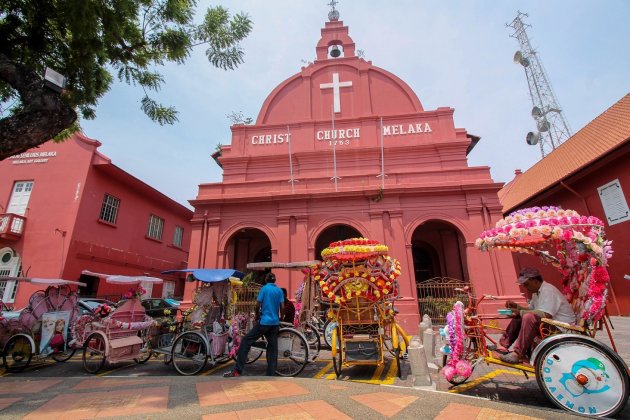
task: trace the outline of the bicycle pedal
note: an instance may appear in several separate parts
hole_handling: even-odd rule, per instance
[[[409,357],[407,352],[406,352],[402,354],[402,359],[404,360],[408,360],[408,356]]]

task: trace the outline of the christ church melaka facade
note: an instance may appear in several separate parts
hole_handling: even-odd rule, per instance
[[[400,290],[402,298],[396,304],[403,328],[416,334],[420,317],[417,293],[417,285],[434,277],[449,277],[472,283],[476,293],[517,294],[514,266],[510,253],[481,253],[473,247],[478,235],[502,217],[502,207],[497,196],[502,184],[491,179],[488,167],[468,167],[467,155],[479,139],[454,125],[452,108],[425,110],[417,96],[403,80],[358,56],[347,27],[334,16],[329,16],[316,47],[316,60],[278,85],[267,97],[254,125],[233,124],[231,145],[223,146],[216,160],[223,168],[223,182],[200,184],[198,195],[191,203],[194,207],[189,266],[204,268],[234,268],[245,272],[247,263],[264,261],[289,262],[321,259],[321,251],[333,241],[356,237],[375,239],[389,247],[389,254],[401,262]],[[291,297],[302,281],[300,271],[277,270],[278,286],[287,288]],[[187,283],[184,299],[189,302],[195,284]]]

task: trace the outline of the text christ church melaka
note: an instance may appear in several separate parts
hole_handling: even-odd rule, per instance
[[[492,181],[488,167],[468,167],[467,156],[479,138],[454,125],[452,107],[425,110],[415,94],[403,80],[355,55],[355,45],[337,12],[332,10],[316,46],[316,60],[278,85],[265,100],[254,125],[233,125],[231,145],[223,147],[217,159],[223,169],[223,182],[200,184],[198,196],[191,202],[195,208],[189,266],[204,268],[234,268],[245,272],[247,263],[264,261],[289,262],[321,259],[321,251],[334,241],[354,237],[367,237],[388,245],[389,254],[401,262],[400,291],[402,298],[396,304],[402,326],[410,333],[418,333],[419,299],[417,287],[435,278],[452,278],[471,283],[477,293],[516,294],[513,262],[508,254],[478,252],[473,246],[477,235],[502,217],[497,193],[503,184]],[[302,280],[302,272],[283,270],[276,273],[279,287],[287,287],[291,298]],[[190,300],[195,285],[187,283],[184,300]]]

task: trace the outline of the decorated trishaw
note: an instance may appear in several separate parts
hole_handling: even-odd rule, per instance
[[[158,353],[166,353],[170,350],[173,366],[181,375],[194,375],[200,373],[208,363],[213,366],[236,357],[241,338],[252,328],[255,317],[256,300],[260,285],[244,285],[241,280],[244,276],[242,272],[230,269],[186,269],[184,270],[170,270],[162,273],[169,274],[177,272],[189,273],[187,280],[196,282],[196,288],[192,298],[193,306],[183,314],[184,318],[182,331],[176,336],[170,345],[152,350]],[[305,337],[293,328],[281,328],[278,337],[278,363],[276,373],[282,376],[295,376],[302,371],[308,360],[308,349]],[[252,345],[247,362],[251,363],[258,359],[266,349],[266,343],[262,339]]]
[[[316,325],[322,322],[318,322],[318,309],[320,299],[319,284],[314,279],[312,275],[321,262],[318,260],[295,262],[284,263],[278,262],[267,262],[249,263],[246,268],[254,270],[274,270],[279,269],[294,270],[298,270],[302,272],[303,278],[302,282],[297,289],[295,294],[296,300],[294,320],[288,324],[282,324],[286,327],[294,327],[302,332],[307,341],[309,349],[308,354],[309,358],[309,362],[314,361],[319,355],[321,347],[320,329]]]
[[[162,283],[162,279],[146,276],[137,276],[115,275],[96,273],[84,270],[82,274],[103,278],[107,283],[128,286],[129,290],[123,296],[124,300],[117,307],[106,310],[96,310],[96,318],[81,320],[75,329],[77,337],[84,337],[83,356],[83,367],[89,373],[97,373],[108,363],[116,363],[126,361],[145,362],[151,355],[146,340],[148,336],[147,332],[155,323],[154,319],[147,315],[140,299],[145,291],[141,284],[154,283]]]
[[[5,369],[10,372],[19,372],[26,368],[34,358],[40,360],[50,357],[55,361],[62,362],[72,357],[77,348],[81,347],[80,343],[73,339],[69,333],[70,329],[77,319],[79,312],[77,292],[72,287],[86,285],[79,282],[60,279],[28,278],[10,278],[19,282],[27,282],[47,288],[35,292],[31,295],[28,305],[20,312],[18,317],[9,319],[0,315],[0,349],[2,349],[2,359]]]
[[[374,240],[363,238],[354,238],[332,243],[322,251],[323,263],[314,271],[314,277],[320,284],[323,300],[332,306],[329,312],[334,326],[331,339],[331,349],[335,373],[339,378],[343,368],[358,365],[369,365],[380,366],[384,364],[386,349],[390,348],[397,364],[399,376],[401,373],[400,364],[409,342],[410,338],[396,321],[396,312],[393,304],[399,297],[399,288],[397,280],[401,272],[399,262],[388,255],[388,247]]]
[[[630,379],[627,365],[617,353],[605,308],[609,291],[608,259],[612,256],[611,242],[606,240],[603,221],[595,217],[580,215],[574,211],[552,206],[519,209],[497,222],[495,228],[483,232],[475,243],[480,251],[505,250],[536,255],[544,262],[558,269],[562,279],[562,291],[572,306],[577,318],[575,325],[542,318],[540,330],[528,363],[509,364],[497,357],[496,333],[503,332],[497,325],[510,319],[509,309],[498,309],[498,315],[491,314],[487,307],[510,300],[514,297],[484,295],[478,298],[470,295],[467,308],[459,301],[447,318],[448,322],[445,333],[448,342],[444,349],[447,354],[447,360],[442,372],[446,379],[454,385],[462,383],[470,377],[476,365],[483,362],[508,366],[536,376],[537,382],[544,395],[556,406],[574,413],[595,416],[614,416],[625,407],[630,391]],[[594,338],[597,332],[603,329],[607,331],[612,348]]]

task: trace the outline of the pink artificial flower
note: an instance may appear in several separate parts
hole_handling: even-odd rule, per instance
[[[562,239],[565,241],[570,241],[572,238],[572,231],[568,230],[565,230],[562,234]]]

